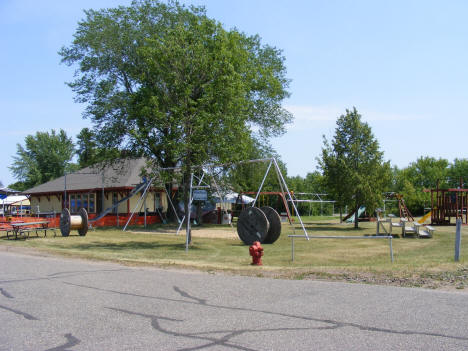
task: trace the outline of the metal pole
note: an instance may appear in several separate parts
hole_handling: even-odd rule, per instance
[[[142,195],[138,201],[131,214],[123,229],[123,231],[125,231],[134,214],[136,210],[140,204],[141,201],[145,195],[148,189],[152,183],[154,179],[154,178],[150,180],[145,188],[145,189]],[[117,208],[117,216],[118,214],[118,206]]]
[[[183,225],[184,219],[185,221],[185,217],[184,215],[181,221],[180,220],[179,226],[177,230],[176,235],[178,235],[182,225]]]
[[[264,176],[258,191],[255,198],[254,202],[252,203],[252,207],[255,207],[255,205],[259,196],[260,192],[263,187],[264,183],[269,172],[272,164],[272,161],[270,161],[270,162]]]
[[[146,202],[147,198],[147,194],[149,193],[146,193],[144,200],[144,228],[147,228],[147,204]]]
[[[177,212],[174,206],[170,196],[165,186],[165,184],[164,183],[164,188],[168,201],[170,204],[176,217],[178,222],[181,223],[183,223],[183,218],[182,221],[180,219],[177,214]]]
[[[67,173],[65,171],[64,174],[64,199],[63,204],[64,202],[63,207],[66,208],[67,208],[67,186],[66,177]]]
[[[191,215],[192,195],[193,171],[190,178],[189,195],[188,213],[187,216],[186,235],[186,244],[185,251],[188,252],[189,241],[191,241],[189,239],[191,235],[190,220]]]
[[[291,244],[292,245],[291,249],[292,261],[294,261],[294,237],[290,238],[292,239]]]
[[[276,161],[276,159],[273,159],[278,174],[282,181],[287,193],[289,197],[293,207],[300,222],[305,235],[308,241],[309,239],[309,237],[304,225],[301,217],[297,209],[291,196],[291,194],[284,179],[283,175],[282,175],[279,167]]]
[[[104,202],[105,202],[105,198],[104,181],[104,171],[103,169],[102,176],[102,200],[101,211],[104,211],[105,207]]]
[[[393,264],[394,260],[393,251],[392,240],[392,236],[389,236],[389,243],[390,249],[391,261]]]
[[[459,217],[456,221],[456,229],[455,248],[455,256],[454,258],[457,263],[459,261],[461,245],[461,229],[462,221]]]

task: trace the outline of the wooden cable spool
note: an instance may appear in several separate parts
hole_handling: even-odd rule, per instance
[[[248,207],[240,213],[237,224],[237,230],[239,238],[247,245],[251,245],[256,241],[263,243],[273,243],[279,238],[281,231],[281,223],[279,214],[271,207],[264,207],[260,208],[252,207]]]
[[[281,233],[282,226],[281,225],[281,220],[280,216],[276,210],[268,206],[264,206],[260,208],[265,214],[269,222],[269,228],[266,236],[263,243],[270,244],[274,243],[279,237]]]
[[[62,236],[69,236],[71,230],[77,229],[80,236],[85,236],[88,230],[88,216],[87,212],[83,207],[79,211],[79,215],[71,215],[69,210],[65,207],[62,211],[60,218],[60,228]]]

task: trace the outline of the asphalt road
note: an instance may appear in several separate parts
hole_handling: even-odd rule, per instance
[[[11,252],[0,251],[0,350],[468,350],[468,294],[463,293],[328,282],[282,280],[216,275],[205,273],[130,267],[113,264],[49,257],[30,256]]]

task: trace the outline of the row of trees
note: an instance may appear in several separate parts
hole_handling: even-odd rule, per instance
[[[374,207],[370,207],[369,203],[363,203],[368,209],[370,213],[377,207],[383,206],[383,201],[386,197],[386,193],[396,192],[402,194],[408,207],[413,214],[418,215],[422,215],[431,204],[430,193],[424,192],[424,189],[436,188],[438,181],[441,188],[456,188],[460,186],[460,179],[463,179],[462,187],[468,188],[468,159],[456,159],[450,162],[447,159],[425,156],[419,158],[404,168],[392,167],[386,177],[386,181],[384,185],[376,194],[378,200]],[[334,190],[332,186],[326,186],[330,183],[321,172],[316,171],[309,173],[304,177],[297,176],[289,178],[289,186],[296,192],[319,193],[327,193],[326,200],[335,200]],[[354,202],[342,202],[342,208],[354,207]],[[304,204],[302,207],[307,214],[308,205]],[[339,202],[335,206],[339,211]],[[352,184],[347,185],[352,188]]]
[[[85,18],[79,22],[72,43],[60,51],[63,63],[75,67],[75,80],[69,83],[77,102],[86,104],[84,116],[93,122],[93,129],[83,129],[77,137],[76,147],[64,131],[39,132],[26,138],[24,146],[19,145],[11,170],[19,182],[11,186],[21,190],[37,185],[76,169],[117,157],[144,156],[155,161],[161,167],[182,166],[182,184],[186,184],[195,166],[206,162],[225,163],[276,155],[269,144],[269,138],[284,133],[286,125],[292,121],[292,115],[282,107],[282,102],[289,96],[285,60],[280,50],[262,43],[258,35],[250,36],[235,29],[228,30],[215,20],[208,18],[203,7],[186,7],[175,1],[136,0],[129,6],[99,10],[85,11]],[[392,168],[383,158],[383,153],[368,124],[363,122],[355,107],[338,118],[334,138],[329,141],[324,138],[324,146],[319,160],[320,172],[310,173],[305,178],[297,177],[288,180],[295,191],[326,192],[336,200],[339,208],[365,206],[371,211],[380,205],[384,191],[401,191],[408,199],[408,204],[419,211],[425,196],[419,191],[424,187],[434,186],[436,179],[448,179],[447,184],[453,184],[458,175],[465,174],[466,160],[457,160],[451,165],[447,161],[422,158],[403,170]],[[261,181],[265,166],[245,166],[220,170],[236,190],[255,189]],[[272,175],[267,179],[265,190],[275,186],[276,178]],[[188,191],[184,187],[184,202],[188,204]],[[72,162],[74,154],[78,155],[77,163]]]
[[[77,137],[77,145],[74,144],[72,138],[66,134],[64,130],[45,132],[38,132],[34,135],[27,135],[24,141],[24,146],[17,143],[17,151],[10,169],[18,182],[10,185],[10,188],[21,191],[46,182],[64,175],[65,172],[69,173],[105,160],[110,160],[115,158],[128,156],[128,152],[124,150],[106,148],[99,143],[94,132],[87,128],[83,128]]]
[[[424,189],[436,188],[437,184],[442,188],[464,186],[463,181],[468,181],[468,159],[456,159],[452,162],[442,158],[437,159],[433,157],[420,157],[406,168],[391,167],[389,162],[383,160],[383,152],[379,150],[379,145],[372,133],[369,125],[361,120],[361,116],[354,107],[338,118],[335,133],[330,142],[324,136],[324,144],[321,155],[318,159],[320,172],[308,173],[305,178],[299,177],[290,178],[290,187],[298,192],[328,192],[328,199],[334,199],[340,212],[345,208],[350,208],[355,211],[362,205],[366,206],[367,211],[372,214],[376,208],[381,206],[386,193],[396,192],[402,194],[408,207],[415,215],[423,215],[425,208],[430,207],[430,193],[424,192]],[[357,217],[354,225],[358,226]]]
[[[422,190],[435,187],[438,181],[441,188],[460,186],[460,179],[468,180],[468,159],[456,159],[452,162],[441,158],[421,157],[404,168],[390,167],[389,162],[383,161],[383,156],[369,126],[361,121],[361,115],[354,109],[339,117],[335,134],[331,142],[325,139],[321,157],[319,159],[320,171],[308,173],[305,177],[295,176],[287,178],[289,187],[297,193],[328,193],[327,200],[336,200],[335,208],[342,209],[365,205],[370,213],[382,204],[386,192],[397,192],[403,195],[408,206],[414,214],[422,214],[430,204],[430,195]],[[63,131],[38,132],[25,138],[24,146],[17,144],[17,152],[11,169],[19,181],[9,186],[20,191],[61,176],[66,172],[71,172],[104,161],[122,157],[140,156],[130,150],[114,148],[107,148],[100,143],[96,134],[88,128],[83,128],[76,138],[78,142],[74,145],[71,138]],[[232,168],[221,170],[219,179],[223,178],[236,191],[256,190],[265,173],[267,164],[245,164]],[[270,146],[256,145],[251,151],[249,158],[254,159],[269,157],[280,158]],[[278,191],[278,185],[275,173],[271,171],[264,184],[264,191]],[[279,161],[283,173],[288,174],[285,164]],[[308,212],[309,206],[303,203],[302,210]]]

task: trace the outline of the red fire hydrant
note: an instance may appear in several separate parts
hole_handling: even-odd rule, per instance
[[[252,257],[252,265],[262,265],[261,257],[263,256],[263,248],[260,243],[259,241],[255,241],[250,247],[249,250],[250,254]]]

